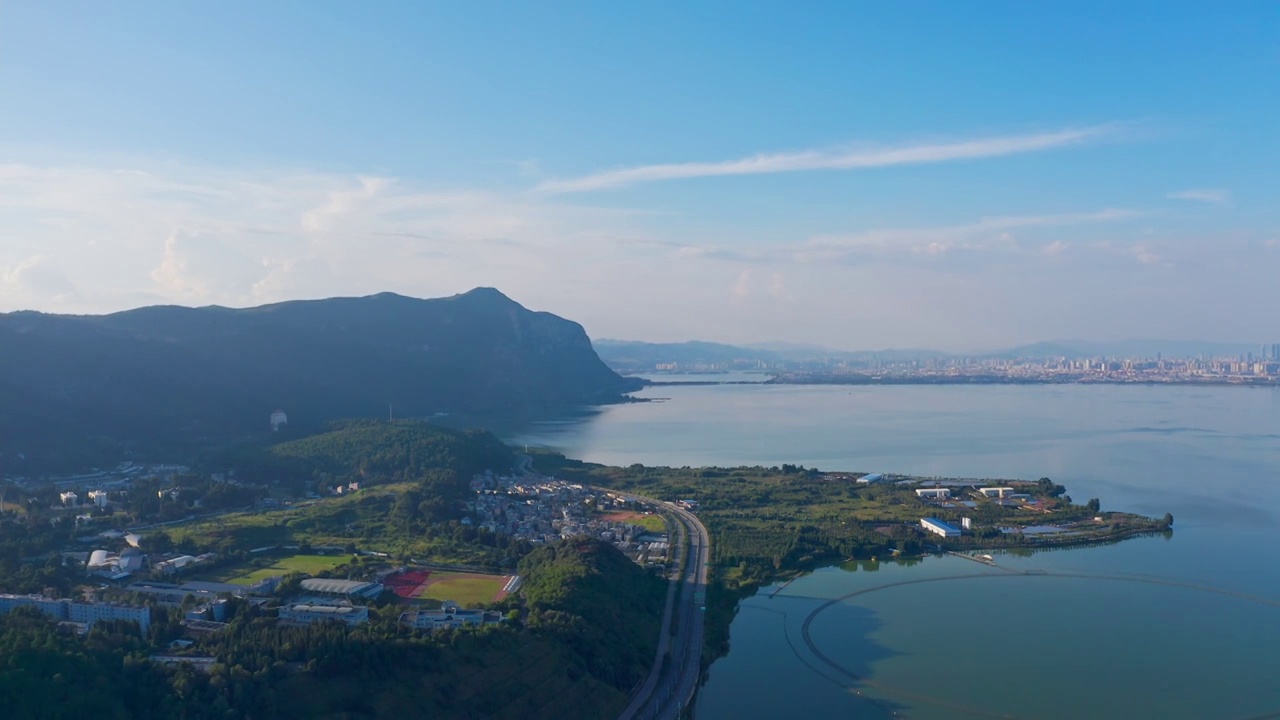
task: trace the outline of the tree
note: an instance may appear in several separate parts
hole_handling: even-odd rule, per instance
[[[1170,528],[1172,525],[1174,520],[1172,515],[1170,513],[1166,513],[1164,516],[1162,521],[1165,528]]]
[[[150,553],[163,553],[172,552],[174,545],[172,538],[166,533],[162,531],[150,534],[142,539],[142,549]]]
[[[1088,501],[1086,506],[1091,512],[1096,513],[1100,512],[1100,500],[1097,498],[1093,498]]]

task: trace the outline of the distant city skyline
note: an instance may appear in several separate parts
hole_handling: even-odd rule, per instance
[[[837,357],[864,355],[892,356],[895,360],[936,357],[943,359],[1022,357],[1085,359],[1196,359],[1232,359],[1280,362],[1280,343],[1216,342],[1179,339],[1151,339],[1133,338],[1114,340],[1058,339],[1009,346],[964,348],[922,347],[877,348],[873,347],[838,348],[828,346],[765,342],[746,345],[737,345],[697,339],[667,343],[650,343],[614,338],[593,338],[602,356],[626,355],[626,351],[615,346],[651,345],[654,350],[665,347],[684,348],[684,354],[697,355],[696,348],[686,347],[705,343],[726,348],[740,349],[744,358],[773,356],[795,360],[803,358],[817,359],[827,352]]]
[[[5,5],[0,45],[0,311],[106,312],[153,304],[250,306],[293,299],[395,292],[434,298],[492,285],[524,305],[580,321],[591,336],[647,341],[792,342],[849,350],[921,348],[968,352],[1073,337],[1097,340],[1156,337],[1262,345],[1275,342],[1280,270],[1280,99],[1265,91],[1280,73],[1274,13],[1266,4],[1066,3],[907,6],[716,4],[664,7],[380,3],[376,7],[231,3],[206,7],[16,2]]]

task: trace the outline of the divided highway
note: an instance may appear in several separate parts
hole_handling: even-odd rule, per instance
[[[677,720],[692,698],[700,677],[703,640],[705,603],[710,546],[707,530],[693,514],[673,504],[642,497],[636,499],[654,505],[676,519],[677,540],[672,544],[677,550],[677,567],[684,566],[680,576],[669,587],[655,662],[647,678],[628,707],[620,716],[620,720]],[[678,632],[673,637],[669,631],[673,618]],[[671,660],[664,668],[663,659],[669,652]]]

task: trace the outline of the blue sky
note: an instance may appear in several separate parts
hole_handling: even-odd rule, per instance
[[[0,12],[0,309],[102,312],[158,302],[237,305],[387,290],[433,297],[491,284],[529,306],[578,319],[592,335],[654,340],[795,341],[849,348],[924,346],[964,349],[1051,338],[1156,336],[1257,342],[1275,340],[1280,258],[1280,9],[1273,3],[811,3],[798,10],[781,4],[459,3],[130,3],[7,3]]]

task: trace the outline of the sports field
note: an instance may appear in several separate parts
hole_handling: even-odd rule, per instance
[[[428,570],[415,570],[390,577],[385,580],[386,586],[401,597],[408,599],[451,600],[464,607],[476,604],[488,603],[503,599],[508,594],[505,590],[514,577],[452,571]]]
[[[330,570],[348,562],[351,558],[346,555],[296,555],[273,559],[272,566],[257,568],[250,564],[224,572],[225,582],[244,585],[250,585],[267,578],[285,575],[292,572],[299,572],[313,575],[321,571]]]
[[[603,516],[604,520],[615,522],[625,522],[642,527],[648,531],[661,533],[666,531],[665,523],[663,519],[660,515],[649,513],[625,512],[618,512]]]

